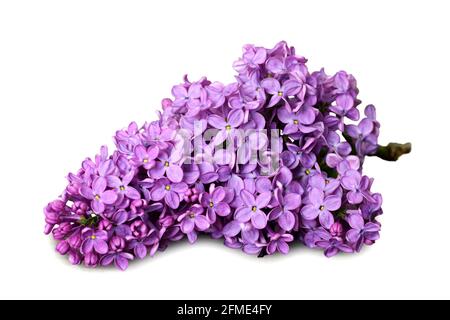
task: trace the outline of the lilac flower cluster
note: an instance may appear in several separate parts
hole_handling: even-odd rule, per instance
[[[46,234],[52,233],[57,242],[56,251],[68,256],[71,263],[95,267],[114,264],[122,270],[126,269],[130,260],[143,258],[165,249],[171,242],[187,238],[192,244],[202,232],[216,239],[222,238],[226,246],[261,256],[278,252],[286,254],[294,242],[299,241],[312,248],[321,248],[328,258],[340,252],[359,252],[363,245],[371,245],[379,238],[380,224],[375,218],[382,213],[382,196],[371,191],[373,179],[361,173],[365,155],[375,155],[379,147],[377,141],[380,125],[376,118],[374,105],[367,106],[361,117],[355,77],[342,71],[330,76],[322,70],[310,73],[305,60],[283,41],[271,49],[245,45],[242,57],[232,65],[237,72],[236,82],[226,85],[203,78],[191,83],[186,76],[183,83],[172,88],[173,99],[163,99],[159,120],[139,126],[133,122],[126,129],[118,131],[114,138],[116,149],[111,155],[105,146],[94,159],[85,159],[79,171],[68,176],[68,185],[61,197],[45,207]],[[254,149],[266,145],[265,157],[254,163],[244,156],[237,163],[238,145],[231,149],[213,148],[236,139],[240,131],[278,128],[282,132],[276,143],[269,146],[267,140],[254,144]],[[185,145],[192,145],[200,140],[200,151],[186,154]],[[202,134],[211,127],[218,132],[210,140]],[[278,166],[271,172],[266,169],[275,162]]]

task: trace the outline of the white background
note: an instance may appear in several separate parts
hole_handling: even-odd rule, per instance
[[[0,1],[0,128],[1,132],[0,183],[0,298],[255,298],[450,298],[450,281],[449,120],[449,24],[447,1],[214,1]],[[382,126],[380,142],[413,142],[413,153],[394,164],[370,158],[364,171],[375,178],[374,190],[383,193],[384,199],[382,238],[377,244],[357,255],[326,258],[319,252],[296,246],[287,257],[279,255],[258,259],[224,247],[220,241],[204,239],[192,246],[186,243],[175,244],[165,252],[130,265],[126,272],[74,267],[54,251],[54,243],[43,234],[44,220],[42,208],[65,188],[67,172],[77,170],[85,157],[94,155],[102,144],[112,145],[111,135],[134,119],[140,123],[154,119],[162,98],[170,96],[171,85],[179,83],[186,72],[195,80],[203,75],[227,83],[233,81],[232,63],[241,53],[242,44],[249,43],[270,47],[284,39],[309,59],[310,71],[324,66],[329,74],[344,69],[356,76],[364,103],[375,103]]]

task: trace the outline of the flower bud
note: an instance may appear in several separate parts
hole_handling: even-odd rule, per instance
[[[57,244],[56,249],[61,255],[64,255],[69,251],[70,247],[66,240],[62,240]]]

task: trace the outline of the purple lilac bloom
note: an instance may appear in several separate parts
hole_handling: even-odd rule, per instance
[[[158,117],[142,124],[131,122],[126,128],[116,131],[114,137],[115,149],[111,152],[104,145],[93,158],[86,158],[77,171],[67,174],[68,182],[60,197],[44,207],[45,226],[43,231],[54,238],[57,253],[68,257],[70,263],[91,267],[113,265],[124,271],[131,260],[152,256],[168,247],[172,243],[186,238],[193,244],[201,233],[222,240],[226,246],[254,255],[286,254],[296,241],[308,247],[321,249],[328,258],[340,252],[357,252],[378,240],[381,226],[377,219],[382,213],[382,195],[372,191],[373,179],[363,174],[365,156],[378,156],[383,149],[387,158],[392,151],[378,145],[380,127],[373,104],[366,107],[361,120],[356,78],[344,71],[329,75],[323,70],[309,70],[307,60],[282,40],[272,48],[244,45],[242,56],[232,65],[237,72],[234,82],[226,84],[203,77],[194,82],[184,76],[182,82],[172,87],[172,98],[163,98]],[[279,133],[272,137],[272,130]]]

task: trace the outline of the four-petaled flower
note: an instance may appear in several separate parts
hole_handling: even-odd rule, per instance
[[[177,209],[180,203],[180,199],[184,196],[185,192],[187,192],[188,188],[187,184],[183,182],[177,183],[171,183],[167,178],[162,178],[157,181],[152,189],[151,194],[152,200],[157,201],[164,199],[166,204],[173,209]]]
[[[204,192],[201,196],[201,204],[207,211],[207,215],[212,224],[216,221],[216,215],[223,217],[227,216],[231,213],[231,209],[228,203],[224,202],[226,195],[226,190],[222,187],[217,187],[211,192],[213,193],[208,193]]]
[[[108,251],[108,245],[106,241],[108,238],[107,232],[103,230],[99,230],[95,231],[87,228],[82,231],[82,236],[85,238],[81,246],[81,252],[84,254],[90,253],[94,251],[100,254],[106,254]]]
[[[380,227],[378,224],[371,222],[365,223],[363,217],[358,214],[352,214],[347,217],[348,223],[352,229],[348,230],[346,234],[346,239],[351,243],[355,245],[355,250],[359,252],[361,248],[364,243],[364,240],[375,241],[379,239],[379,235]]]
[[[105,212],[105,205],[111,205],[115,203],[118,197],[117,193],[112,190],[106,190],[107,186],[107,180],[103,177],[99,177],[94,180],[91,188],[84,184],[80,189],[80,194],[87,199],[91,201],[91,207],[95,213],[99,214]]]
[[[125,175],[122,179],[116,176],[108,176],[107,179],[108,186],[115,189],[118,194],[122,194],[129,198],[130,199],[135,199],[133,200],[140,199],[141,197],[139,191],[137,190],[133,187],[129,186],[130,183],[133,179],[135,175],[134,171],[131,171]]]
[[[329,229],[334,222],[333,214],[329,211],[334,211],[340,208],[341,204],[341,197],[334,195],[324,196],[324,192],[316,188],[312,188],[309,193],[308,200],[309,198],[309,204],[305,205],[301,210],[301,214],[303,218],[307,220],[311,220],[316,219],[319,215],[319,220],[321,224],[324,228]]]
[[[134,155],[132,159],[132,162],[137,166],[142,166],[146,169],[148,170],[152,168],[155,164],[155,160],[158,156],[159,152],[159,148],[156,146],[152,146],[146,149],[143,145],[137,145],[134,151]]]
[[[270,192],[266,192],[262,193],[255,198],[253,194],[248,191],[244,189],[240,193],[240,197],[244,205],[235,211],[235,219],[240,222],[246,222],[250,220],[253,226],[257,229],[262,229],[266,227],[267,223],[267,218],[266,214],[262,211],[269,203],[271,199],[272,195]]]
[[[290,107],[287,98],[295,95],[300,91],[301,87],[301,83],[296,80],[291,79],[286,81],[281,85],[279,81],[273,78],[266,78],[261,82],[261,86],[265,89],[266,92],[272,95],[272,96],[267,106],[267,108],[273,107],[275,105],[282,99],[285,101],[285,105],[290,111]]]

